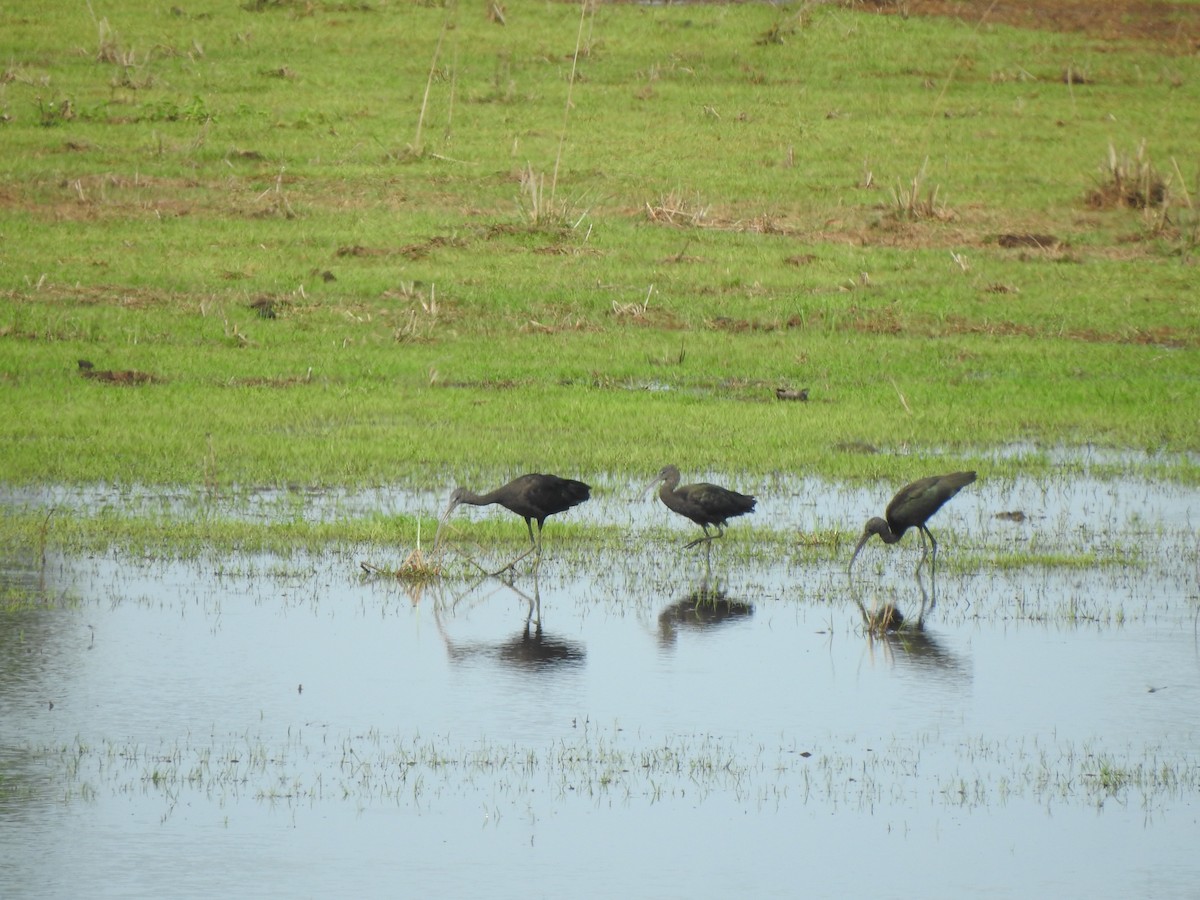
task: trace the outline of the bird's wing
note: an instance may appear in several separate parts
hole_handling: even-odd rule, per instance
[[[728,515],[735,511],[742,512],[753,510],[755,503],[755,498],[747,496],[715,484],[705,483],[696,483],[679,488],[675,493],[683,497],[687,502],[709,512],[720,511]]]
[[[935,513],[964,486],[974,480],[974,473],[953,473],[949,475],[932,476],[918,480],[902,488],[888,505],[885,514],[888,521],[894,527],[897,522],[909,527],[918,522],[924,522]]]
[[[589,488],[581,482],[550,475],[531,477],[529,487],[525,495],[527,505],[544,510],[562,511],[589,499]]]

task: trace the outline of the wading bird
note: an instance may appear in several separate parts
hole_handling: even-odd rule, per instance
[[[440,520],[435,545],[439,543],[442,528],[455,508],[461,504],[480,506],[498,504],[525,519],[532,546],[529,552],[536,551],[540,558],[541,546],[541,535],[545,519],[551,515],[565,511],[589,499],[590,487],[585,483],[548,474],[525,474],[491,492],[480,495],[460,486],[452,493],[448,506]],[[536,540],[531,524],[535,519],[538,527]]]
[[[973,470],[924,478],[907,485],[896,494],[885,510],[885,518],[874,517],[868,520],[852,555],[847,572],[850,577],[853,564],[859,552],[872,535],[878,535],[887,544],[897,543],[909,528],[917,528],[921,534],[922,555],[917,567],[918,573],[929,552],[924,539],[927,535],[932,546],[931,572],[936,564],[937,542],[925,523],[963,487],[975,481],[977,476]]]
[[[727,520],[753,511],[756,503],[756,497],[741,494],[714,484],[702,483],[679,486],[680,472],[673,464],[664,467],[647,487],[647,491],[662,481],[658,495],[661,501],[671,510],[689,519],[703,528],[705,535],[686,544],[685,549],[691,548],[701,543],[708,543],[715,537],[721,537]],[[709,534],[709,525],[716,526],[716,535]]]

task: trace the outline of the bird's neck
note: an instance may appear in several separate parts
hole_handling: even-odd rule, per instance
[[[459,495],[459,502],[471,505],[480,506],[490,505],[496,502],[495,491],[481,495],[465,490]]]

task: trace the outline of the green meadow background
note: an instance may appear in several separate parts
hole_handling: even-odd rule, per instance
[[[647,478],[668,462],[685,471],[896,480],[962,464],[993,474],[1053,466],[1045,449],[1083,445],[1156,453],[1137,468],[1186,483],[1200,481],[1200,315],[1195,194],[1200,178],[1200,59],[1159,46],[1008,28],[982,20],[886,15],[860,4],[586,5],[567,3],[92,1],[82,4],[4,3],[0,20],[0,482],[222,486],[444,484],[452,477],[500,479],[526,471]],[[810,389],[808,402],[777,401],[775,388]],[[1035,449],[1020,457],[995,452],[1013,443]],[[1114,477],[1136,464],[1114,454]]]

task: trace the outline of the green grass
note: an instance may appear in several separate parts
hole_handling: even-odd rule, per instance
[[[501,28],[473,7],[411,3],[200,3],[155,7],[117,1],[49,12],[0,11],[0,130],[8,150],[0,164],[0,390],[4,397],[0,482],[353,485],[506,475],[543,468],[573,475],[653,472],[668,460],[688,469],[899,479],[912,472],[912,455],[944,453],[998,472],[1038,462],[986,463],[988,449],[1013,441],[1193,452],[1200,448],[1200,306],[1194,288],[1200,62],[1147,47],[934,19],[887,17],[827,4],[800,18],[766,5],[595,8],[555,3],[513,3]],[[1095,209],[1086,204],[1110,151],[1132,155],[1143,142],[1158,172],[1170,179],[1166,209]],[[148,372],[155,383],[125,387],[80,377],[78,358],[105,370]],[[1053,234],[1051,248],[1002,247],[1001,234]],[[779,384],[812,389],[808,405],[774,401]],[[1160,474],[1196,483],[1200,468],[1182,458]],[[1090,85],[1062,84],[1065,65],[1088,71]],[[838,449],[857,441],[884,451],[868,456]],[[779,25],[784,44],[757,42]]]

